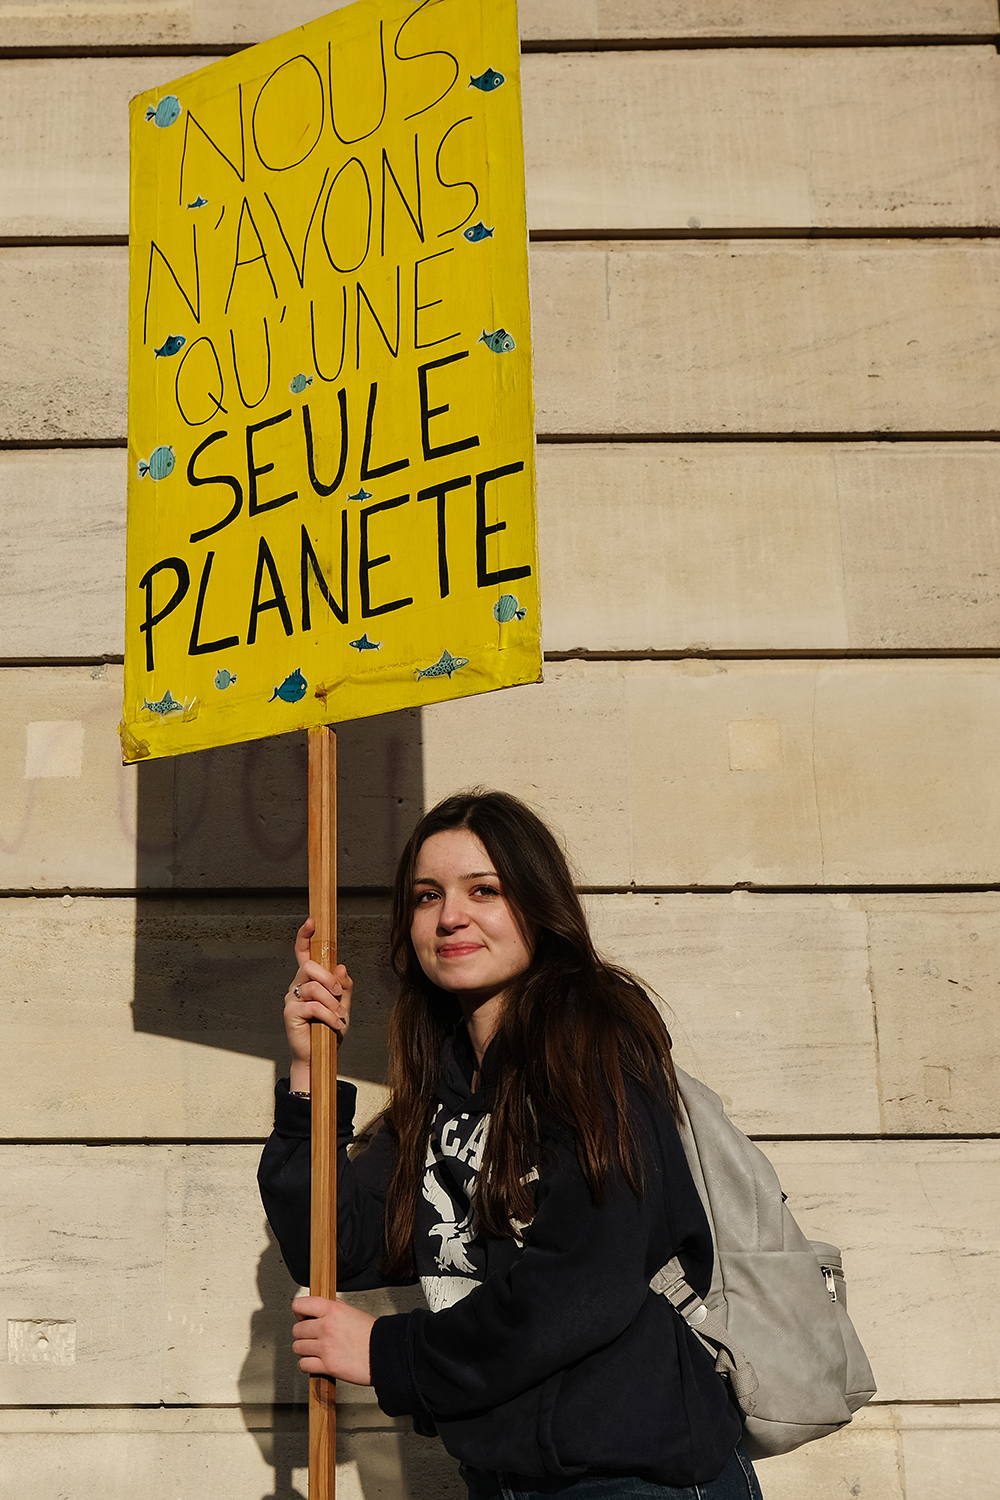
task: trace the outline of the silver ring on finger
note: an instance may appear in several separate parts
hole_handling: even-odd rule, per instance
[[[293,993],[296,999],[301,999],[300,986],[296,984],[293,988]]]

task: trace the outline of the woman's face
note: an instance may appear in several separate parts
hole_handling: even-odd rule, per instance
[[[503,891],[497,873],[480,840],[468,829],[452,829],[429,836],[420,848],[416,865],[411,939],[423,972],[437,987],[477,1004],[500,995],[512,979],[527,970],[534,950],[533,937],[524,933]]]

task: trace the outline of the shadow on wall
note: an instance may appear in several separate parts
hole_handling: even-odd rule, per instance
[[[279,1006],[291,974],[291,942],[308,906],[306,735],[295,734],[139,765],[137,884],[140,892],[136,922],[133,1026],[139,1032],[272,1061],[278,1077],[288,1068]],[[347,724],[338,731],[338,884],[345,897],[340,924],[340,955],[350,963],[360,998],[347,1071],[360,1082],[384,1082],[385,1027],[394,989],[387,963],[386,893],[403,843],[423,809],[423,760],[419,711],[407,711]],[[249,1347],[238,1379],[244,1418],[275,1478],[270,1500],[301,1500],[301,1473],[307,1466],[307,1386],[290,1352],[290,1301],[295,1289],[271,1235],[258,1267],[259,1306],[249,1318]],[[342,1431],[337,1455],[352,1468],[364,1500],[390,1494],[400,1500],[455,1499],[464,1491],[454,1463],[438,1444],[364,1424]],[[189,1133],[220,1140],[246,1138],[246,1101],[233,1096],[229,1128],[224,1113]],[[391,1290],[369,1295],[382,1300],[372,1312],[392,1312],[414,1293]],[[261,1100],[253,1099],[250,1112],[260,1119]],[[246,1191],[257,1197],[252,1177]]]

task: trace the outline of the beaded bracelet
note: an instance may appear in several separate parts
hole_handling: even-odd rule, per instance
[[[289,1090],[290,1097],[301,1099],[310,1100],[311,1098],[311,1093],[307,1091],[306,1092],[300,1091],[293,1091]]]

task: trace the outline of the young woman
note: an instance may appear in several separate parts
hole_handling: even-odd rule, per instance
[[[638,981],[598,958],[563,854],[550,831],[524,804],[501,792],[475,792],[447,798],[419,822],[402,856],[394,890],[391,953],[401,989],[390,1026],[389,1105],[367,1148],[349,1158],[356,1090],[338,1084],[338,1249],[340,1290],[422,1281],[428,1309],[375,1319],[339,1300],[299,1297],[293,1347],[303,1370],[373,1386],[386,1414],[411,1416],[419,1433],[438,1435],[461,1464],[472,1500],[527,1500],[554,1495],[580,1500],[759,1500],[760,1490],[740,1441],[741,1419],[706,1349],[649,1280],[676,1254],[700,1294],[710,1285],[713,1253],[709,1229],[675,1126],[676,1090],[667,1031]],[[260,1163],[261,1194],[291,1274],[309,1282],[309,1027],[321,1022],[347,1033],[352,984],[343,965],[331,973],[309,959],[310,921],[297,935],[297,973],[284,1002],[292,1056],[291,1079],[278,1085],[275,1129]]]

